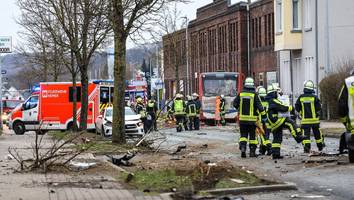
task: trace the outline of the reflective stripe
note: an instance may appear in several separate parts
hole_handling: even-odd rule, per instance
[[[250,145],[251,144],[253,144],[257,145],[258,143],[258,141],[256,140],[249,140]]]
[[[278,120],[274,123],[273,124],[270,120],[269,123],[270,121],[271,130],[272,132],[277,129],[284,123],[285,119],[286,118],[278,118]]]
[[[315,97],[301,97],[300,100],[302,108],[301,113],[302,121],[301,119],[301,124],[314,124],[319,123],[319,119],[320,118],[316,117],[315,102]],[[311,107],[311,118],[306,118],[305,115],[305,103],[309,103]]]
[[[288,126],[291,132],[292,136],[296,136],[296,132],[292,124],[287,122],[286,121],[285,125]],[[299,129],[298,131],[300,131]]]
[[[311,144],[311,140],[303,140],[302,142],[304,145],[307,144]]]
[[[354,76],[349,76],[345,81],[348,91],[348,115],[349,121],[351,126],[349,130],[352,130],[354,126]]]
[[[240,100],[241,98],[240,105],[240,115],[239,120],[242,121],[247,121],[256,122],[257,120],[257,116],[254,116],[254,99],[255,95],[254,93],[242,92],[240,94]],[[243,112],[243,99],[248,99],[250,100],[249,111],[249,115],[244,115]]]
[[[318,144],[323,142],[322,138],[317,140],[316,141],[317,145]]]
[[[280,148],[281,146],[281,144],[279,143],[272,143],[272,148]]]
[[[196,110],[196,105],[195,104],[191,104],[189,105],[188,106],[188,111],[187,116],[192,117],[192,116],[196,116],[197,115]]]
[[[248,142],[248,139],[244,137],[241,137],[239,140],[239,142]]]

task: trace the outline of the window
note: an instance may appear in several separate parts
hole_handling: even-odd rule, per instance
[[[282,32],[282,22],[283,24],[282,17],[282,0],[277,0],[276,5],[276,32],[278,33]]]
[[[39,97],[37,96],[33,96],[31,97],[24,103],[23,108],[25,110],[27,110],[32,109],[37,107],[38,103],[38,101]]]
[[[305,0],[305,9],[304,7],[305,13],[305,17],[304,22],[305,20],[305,29],[310,29],[312,28],[311,19],[311,7],[310,0]]]
[[[264,73],[263,72],[258,74],[259,84],[260,86],[264,86]]]
[[[81,87],[77,86],[76,93],[77,94],[76,97],[77,102],[81,102]],[[73,87],[69,87],[69,102],[73,102]]]
[[[300,23],[300,0],[292,0],[293,4],[292,7],[293,5],[292,9],[293,13],[293,30],[298,30],[302,29],[299,27],[301,26]]]

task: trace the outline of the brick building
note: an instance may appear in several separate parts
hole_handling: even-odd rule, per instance
[[[179,85],[183,85],[182,91],[186,91],[186,81],[188,75],[190,84],[190,92],[198,91],[198,74],[205,72],[214,72],[220,70],[228,72],[240,72],[247,75],[247,59],[248,55],[247,40],[248,35],[247,26],[247,4],[243,2],[231,5],[229,0],[214,0],[213,2],[201,8],[197,9],[197,16],[195,20],[190,21],[188,28],[188,52],[189,70],[187,73],[186,64],[186,56],[179,56],[182,60],[178,62],[179,76],[181,81]],[[273,0],[260,0],[251,4],[250,8],[251,50],[251,72],[257,83],[266,85],[268,77],[268,82],[273,80],[276,70],[276,55],[274,52],[274,30]],[[170,42],[167,36],[163,37],[164,53],[164,78],[166,93],[166,98],[172,97],[176,90],[175,72],[175,63],[171,58],[171,51],[169,47]],[[175,47],[178,55],[186,55],[186,29],[175,32],[176,38],[180,38],[180,44]]]

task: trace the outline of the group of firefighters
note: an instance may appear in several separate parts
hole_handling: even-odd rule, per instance
[[[233,105],[239,113],[240,136],[239,143],[242,158],[246,157],[247,144],[249,144],[249,157],[256,157],[256,150],[260,140],[259,150],[260,154],[272,155],[272,159],[282,159],[281,152],[281,145],[283,137],[283,129],[285,128],[289,130],[292,136],[297,143],[302,143],[305,153],[309,153],[311,149],[311,141],[310,137],[311,129],[314,135],[318,150],[321,151],[325,146],[324,138],[320,128],[320,121],[319,117],[321,109],[321,103],[318,97],[315,93],[315,86],[313,81],[309,80],[304,83],[303,94],[299,96],[294,107],[281,101],[282,91],[276,84],[271,84],[265,89],[262,85],[256,88],[253,78],[247,77],[244,82],[244,88],[234,100]],[[169,116],[173,115],[176,121],[176,129],[178,133],[184,130],[199,130],[200,122],[199,116],[201,107],[201,103],[198,94],[194,93],[192,96],[188,96],[185,102],[183,94],[177,94],[172,104],[168,107]],[[354,69],[350,76],[352,77],[347,78],[344,85],[339,98],[340,114],[342,120],[351,136],[354,143]],[[156,116],[157,108],[156,104],[153,100],[149,100],[145,110],[142,99],[138,97],[137,102],[136,111],[141,115],[145,127],[147,119],[150,115],[155,131],[156,129]],[[225,126],[225,100],[223,95],[216,97],[216,110],[218,110],[220,117],[219,123]],[[340,151],[343,151],[345,138],[348,135],[343,135],[341,142]],[[297,112],[301,122],[300,126],[297,125],[295,111]],[[270,143],[270,134],[273,133],[273,141]]]

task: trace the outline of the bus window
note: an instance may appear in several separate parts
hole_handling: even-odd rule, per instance
[[[100,104],[105,104],[109,103],[109,87],[101,87],[100,90]]]
[[[203,85],[204,95],[207,96],[215,96],[223,94],[223,95],[232,97],[237,95],[236,82],[236,78],[231,78],[227,77],[223,78],[213,77],[207,77],[203,79]]]

